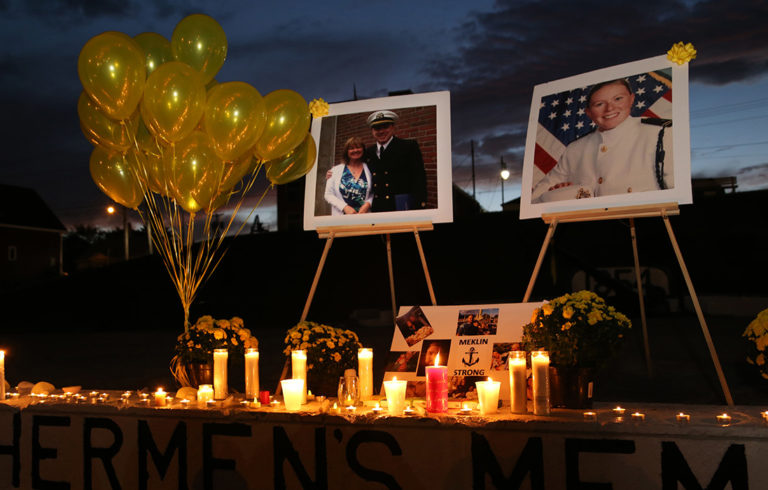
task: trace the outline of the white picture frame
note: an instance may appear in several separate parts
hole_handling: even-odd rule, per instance
[[[531,105],[523,166],[520,214],[521,219],[541,217],[542,214],[625,206],[669,203],[688,204],[692,202],[691,182],[688,80],[688,64],[678,65],[671,62],[664,55],[610,67],[538,85],[534,89]],[[620,190],[602,195],[594,180],[587,183],[576,182],[561,188],[553,188],[553,178],[545,179],[546,173],[564,160],[563,155],[568,145],[579,139],[586,138],[570,152],[574,155],[588,144],[585,124],[595,125],[591,141],[597,141],[599,129],[584,112],[590,88],[597,84],[626,78],[633,91],[634,102],[631,115],[635,117],[650,114],[649,121],[672,120],[672,126],[665,128],[662,139],[666,154],[667,181],[673,183],[667,188],[650,188],[641,186],[623,185]],[[596,177],[601,171],[596,169],[593,173]],[[673,157],[671,163],[667,155],[671,153]],[[655,171],[651,162],[650,172]],[[577,198],[578,194],[589,198]]]
[[[304,230],[312,230],[322,227],[420,222],[451,222],[453,218],[452,207],[452,176],[450,110],[450,92],[437,92],[370,99],[330,104],[328,116],[313,119],[311,133],[318,145],[318,156],[312,169],[307,175],[305,183]],[[362,214],[334,215],[324,198],[326,174],[331,167],[341,162],[340,149],[345,144],[341,140],[349,131],[349,125],[354,123],[357,134],[361,135],[367,147],[375,143],[370,129],[365,123],[366,117],[376,111],[392,111],[402,116],[395,125],[395,136],[419,142],[425,165],[428,202],[426,208],[400,211],[372,212]],[[430,122],[417,126],[409,121],[408,115],[419,111],[427,113]]]

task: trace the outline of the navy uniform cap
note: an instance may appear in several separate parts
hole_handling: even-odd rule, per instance
[[[387,110],[373,112],[367,119],[367,123],[370,127],[374,127],[381,124],[392,123],[396,122],[399,118],[397,114],[391,111]]]

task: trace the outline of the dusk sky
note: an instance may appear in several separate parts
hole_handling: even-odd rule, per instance
[[[111,202],[92,182],[87,165],[92,148],[80,131],[76,107],[82,87],[77,74],[77,59],[82,46],[92,37],[110,29],[132,35],[154,31],[169,39],[176,24],[190,13],[206,13],[221,23],[230,44],[227,59],[216,80],[249,82],[263,94],[282,88],[294,89],[308,100],[320,97],[331,103],[351,99],[354,85],[359,98],[380,97],[391,91],[451,91],[453,182],[471,193],[470,140],[475,140],[478,200],[487,211],[500,210],[499,158],[503,155],[513,174],[505,186],[505,200],[518,196],[528,115],[534,85],[596,69],[664,54],[676,41],[693,42],[699,55],[690,65],[691,152],[693,177],[737,176],[740,192],[768,187],[768,1],[691,1],[649,0],[642,2],[565,1],[412,1],[362,2],[327,0],[323,2],[124,0],[0,0],[0,105],[3,111],[0,183],[34,188],[69,228],[79,224],[119,225],[119,219],[105,217],[103,209]],[[274,194],[256,213],[275,230]]]

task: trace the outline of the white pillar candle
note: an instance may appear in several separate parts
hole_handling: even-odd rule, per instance
[[[5,385],[5,362],[4,364],[5,351],[0,349],[0,400],[5,400],[6,396]]]
[[[509,356],[510,397],[512,413],[527,413],[527,380],[526,351],[510,351]]]
[[[373,352],[371,348],[358,348],[358,359],[359,369],[358,369],[360,385],[360,400],[363,401],[371,399],[373,392],[373,374],[372,370]]]
[[[301,409],[302,399],[302,395],[306,395],[305,383],[305,379],[283,379],[281,383],[283,393],[284,403],[287,411],[298,411]]]
[[[301,396],[301,403],[306,405],[307,399],[307,388],[306,384],[307,376],[307,354],[305,350],[294,350],[291,352],[292,366],[292,378],[304,380]]]
[[[209,384],[201,384],[199,386],[197,396],[198,406],[205,407],[207,402],[213,400],[214,393],[213,386]]]
[[[245,387],[246,399],[253,400],[257,398],[259,394],[259,351],[254,348],[248,348],[245,353]]]
[[[154,394],[154,405],[158,407],[162,407],[166,406],[166,393],[161,386]]]
[[[214,370],[213,374],[214,392],[214,400],[222,400],[228,397],[227,363],[228,359],[228,349],[214,349],[213,358],[214,356]]]
[[[548,415],[550,411],[549,380],[549,356],[547,351],[533,351],[531,355],[533,390],[533,406],[535,415]]]
[[[480,411],[481,415],[489,415],[497,412],[499,394],[501,382],[497,381],[493,381],[490,377],[487,381],[480,381],[476,382],[477,389],[480,406]]]
[[[405,398],[407,381],[403,380],[397,380],[395,376],[391,381],[384,381],[385,394],[386,394],[388,406],[388,411],[390,415],[402,415],[405,405]]]

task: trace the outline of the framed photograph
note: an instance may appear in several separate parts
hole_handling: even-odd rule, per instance
[[[319,148],[316,164],[306,177],[305,191],[304,230],[328,226],[370,225],[426,221],[434,223],[452,221],[452,197],[450,103],[450,92],[436,92],[330,104],[329,115],[312,120],[312,134]]]
[[[527,135],[523,170],[520,215],[521,219],[538,217],[542,214],[620,206],[642,205],[673,202],[687,204],[692,202],[691,188],[688,86],[688,66],[673,64],[664,55],[591,72],[539,85],[534,88]]]

